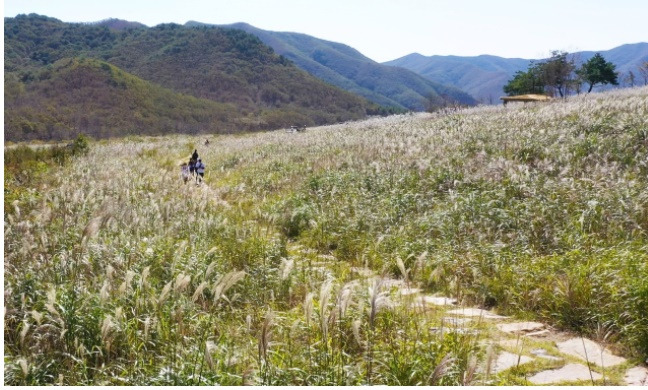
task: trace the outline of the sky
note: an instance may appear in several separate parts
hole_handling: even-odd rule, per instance
[[[56,18],[66,22],[93,22],[109,18],[116,18],[139,22],[149,26],[171,22],[181,24],[191,20],[211,24],[226,24],[244,22],[265,30],[299,32],[322,39],[347,44],[373,60],[383,62],[399,58],[408,54],[471,56],[489,54],[510,58],[546,58],[552,50],[577,51],[585,50],[602,51],[627,43],[648,42],[648,0],[545,0],[539,1],[515,0],[300,0],[177,0],[4,0],[4,17],[11,17],[21,14],[35,13]]]

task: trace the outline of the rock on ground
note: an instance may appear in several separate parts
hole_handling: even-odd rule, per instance
[[[589,339],[583,338],[574,338],[556,344],[560,352],[583,359],[602,367],[608,367],[624,363],[627,359],[612,354],[597,343]]]
[[[532,358],[526,356],[514,354],[505,351],[500,353],[497,358],[493,367],[493,372],[496,373],[503,371],[512,367],[527,363],[533,360]]]
[[[471,308],[458,308],[460,309],[455,309],[447,312],[447,314],[456,315],[460,315],[470,317],[482,317],[488,319],[503,319],[508,317],[498,315],[489,311],[481,309]]]
[[[545,327],[545,324],[537,322],[516,322],[512,323],[505,323],[496,325],[499,330],[506,333],[511,333],[513,334],[530,332],[539,330]]]
[[[446,317],[445,316],[442,320],[444,324],[445,324],[456,327],[465,325],[473,321],[469,318]]]
[[[637,366],[639,367],[634,367],[626,371],[624,379],[627,385],[634,386],[648,386],[648,368]]]
[[[439,296],[422,296],[421,298],[422,302],[427,303],[434,305],[441,306],[452,306],[456,304],[456,299],[447,297]]]
[[[540,338],[543,338],[548,336],[552,334],[550,330],[546,329],[542,329],[544,330],[541,330],[529,333],[526,335],[528,336]]]
[[[573,363],[564,366],[558,369],[544,371],[540,372],[529,378],[529,382],[539,385],[556,383],[565,381],[592,380],[602,379],[602,375],[592,371],[591,373],[587,366],[579,364],[573,364]]]

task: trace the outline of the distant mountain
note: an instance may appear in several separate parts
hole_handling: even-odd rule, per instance
[[[598,52],[605,57],[605,59],[615,64],[617,72],[624,74],[631,70],[637,75],[636,67],[643,62],[648,61],[648,43],[644,42],[643,43],[627,44],[605,51]],[[575,53],[580,57],[581,61],[586,61],[595,55],[598,51],[583,51]]]
[[[465,104],[475,104],[476,102],[472,97],[459,89],[428,80],[408,70],[391,67],[380,64],[366,57],[356,50],[344,44],[327,41],[303,34],[287,32],[278,32],[262,30],[245,23],[238,23],[222,27],[237,28],[253,34],[279,54],[293,61],[297,66],[311,74],[329,83],[364,97],[381,105],[419,111],[450,102],[459,102]],[[198,26],[204,24],[197,22],[188,22],[186,26]]]
[[[385,111],[365,99],[319,80],[275,53],[255,36],[238,29],[211,27],[185,27],[174,24],[164,24],[150,28],[133,24],[109,21],[92,24],[65,23],[53,18],[32,14],[5,19],[5,140],[15,140],[48,137],[60,138],[62,134],[74,135],[80,132],[99,137],[114,136],[129,133],[207,132],[211,133],[280,128],[291,124],[312,125],[357,119]],[[121,84],[100,71],[106,67],[127,79],[140,80],[124,90],[117,90]],[[68,114],[87,119],[69,120],[59,117],[70,110],[82,110]],[[84,65],[66,67],[61,65],[70,62]],[[74,100],[83,95],[84,103]],[[54,116],[44,113],[57,112]]]
[[[486,55],[472,57],[450,56],[425,56],[415,53],[385,63],[383,64],[409,69],[433,81],[457,87],[469,93],[483,103],[498,102],[500,96],[504,95],[503,87],[514,75],[516,71],[526,71],[531,59],[508,58]],[[625,44],[613,49],[599,52],[608,60],[615,64],[619,72],[626,74],[630,69],[637,75],[636,68],[641,62],[648,61],[648,43]],[[573,54],[582,62],[586,61],[597,52],[591,51],[581,51]]]

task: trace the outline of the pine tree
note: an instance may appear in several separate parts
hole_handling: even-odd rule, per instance
[[[600,53],[596,53],[592,58],[582,65],[582,67],[576,72],[581,76],[583,80],[589,84],[588,94],[596,84],[607,84],[618,85],[617,74],[615,71],[615,66],[613,63],[606,61]]]

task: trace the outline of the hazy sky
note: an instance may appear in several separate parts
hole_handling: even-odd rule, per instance
[[[468,55],[491,54],[506,57],[537,58],[547,57],[552,49],[571,51],[586,50],[606,50],[622,44],[648,41],[648,0],[544,0],[540,1],[514,0],[336,0],[305,1],[291,0],[185,0],[181,1],[163,0],[4,0],[4,16],[10,17],[23,13],[36,13],[53,17],[66,22],[93,22],[111,17],[144,23],[149,26],[172,22],[182,24],[190,20],[215,24],[245,22],[265,30],[298,32],[349,45],[378,62],[388,61],[415,52],[425,55]]]

